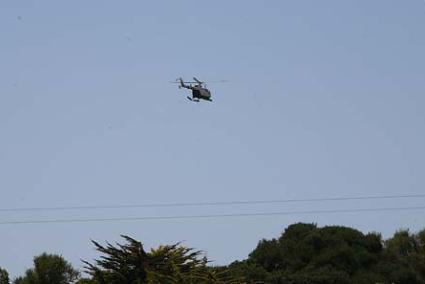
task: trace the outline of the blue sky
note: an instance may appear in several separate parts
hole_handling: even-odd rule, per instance
[[[0,208],[72,206],[308,198],[344,196],[423,194],[425,186],[425,98],[425,1],[376,0],[372,1],[303,0],[299,1],[128,1],[8,1],[0,4]],[[80,268],[80,259],[90,260],[97,256],[89,239],[116,241],[122,233],[141,240],[148,247],[180,241],[204,251],[219,265],[245,258],[261,238],[277,237],[284,228],[293,222],[315,222],[321,225],[350,225],[365,232],[380,231],[386,238],[402,226],[414,231],[425,227],[423,211],[359,213],[236,218],[99,223],[2,225],[0,237],[0,265],[16,276],[31,266],[33,256],[43,252],[59,253]],[[101,218],[329,209],[423,205],[424,198],[387,201],[368,200],[363,201],[220,207],[165,208],[47,212],[1,212],[0,221],[38,219]],[[208,80],[228,79],[229,83],[208,85],[213,93],[213,103],[189,103],[184,92],[168,82],[180,76]]]

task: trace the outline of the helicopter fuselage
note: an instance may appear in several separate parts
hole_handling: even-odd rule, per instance
[[[199,86],[195,86],[191,88],[192,92],[192,97],[195,99],[201,99],[209,101],[212,101],[211,96],[211,94],[209,90],[205,88]]]
[[[177,80],[180,84],[179,88],[184,88],[188,89],[192,91],[192,98],[188,97],[187,98],[192,101],[198,102],[202,100],[212,101],[210,91],[206,88],[205,84],[194,77],[192,78],[196,81],[194,82],[184,82],[182,78],[177,79]],[[196,85],[188,84],[185,83],[196,83]]]

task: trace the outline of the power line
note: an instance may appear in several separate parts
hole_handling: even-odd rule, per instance
[[[319,214],[342,213],[351,213],[372,212],[395,211],[424,210],[425,206],[418,206],[414,207],[396,207],[374,208],[341,209],[325,210],[294,211],[272,212],[244,213],[220,214],[196,215],[185,215],[163,216],[126,217],[114,218],[98,218],[76,219],[61,219],[39,220],[28,220],[6,221],[0,222],[0,225],[38,224],[59,223],[78,223],[101,222],[133,221],[160,220],[191,219],[214,218],[244,217],[276,216],[308,214]]]
[[[412,194],[410,195],[385,195],[365,196],[343,197],[312,198],[298,199],[286,199],[264,200],[242,201],[228,201],[206,202],[176,203],[162,203],[132,204],[110,205],[98,205],[76,206],[43,207],[32,207],[10,208],[0,208],[0,212],[12,212],[35,211],[51,211],[74,210],[87,210],[110,209],[119,209],[142,208],[165,207],[192,207],[215,206],[245,205],[266,204],[292,203],[311,202],[345,201],[356,200],[366,200],[391,199],[424,198],[425,194]]]

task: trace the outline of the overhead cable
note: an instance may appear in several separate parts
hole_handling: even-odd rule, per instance
[[[103,222],[143,221],[154,220],[174,220],[181,219],[183,220],[211,218],[220,218],[243,217],[279,216],[288,215],[315,214],[347,213],[356,213],[375,212],[394,211],[425,210],[425,206],[413,206],[411,207],[395,207],[373,208],[342,209],[317,210],[299,211],[268,212],[246,213],[215,214],[197,215],[181,215],[159,216],[126,217],[110,218],[92,218],[70,219],[46,219],[20,220],[0,221],[0,225],[38,224],[61,223],[80,223]]]
[[[88,210],[111,209],[120,209],[143,208],[166,207],[192,207],[215,206],[245,205],[268,204],[291,203],[316,202],[346,201],[355,200],[368,200],[391,199],[425,198],[425,194],[412,194],[408,195],[385,195],[363,196],[341,197],[310,198],[298,199],[282,199],[266,200],[224,201],[200,202],[169,203],[156,203],[134,204],[87,205],[79,206],[63,206],[41,207],[24,207],[4,208],[0,208],[0,212],[13,212],[36,211],[51,211],[74,210]]]

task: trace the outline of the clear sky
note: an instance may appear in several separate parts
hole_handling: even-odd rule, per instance
[[[0,208],[72,206],[308,198],[425,193],[425,2],[421,0],[403,0],[199,1],[2,1],[0,7]],[[97,256],[89,239],[117,241],[120,234],[127,234],[142,241],[148,247],[181,241],[189,246],[204,250],[217,265],[246,257],[261,238],[277,237],[284,228],[294,222],[317,222],[319,226],[336,224],[356,227],[364,232],[379,231],[386,237],[403,227],[415,231],[425,227],[425,211],[292,215],[265,217],[145,221],[130,222],[0,225],[0,265],[16,276],[32,265],[32,257],[43,252],[60,253],[80,269],[80,259],[90,260]],[[87,218],[101,218],[211,214],[424,205],[425,198],[412,199],[239,206],[43,212],[0,212],[0,221]],[[192,103],[185,98],[187,93],[168,82],[180,76],[190,79],[193,75],[204,80],[231,80],[224,84],[210,84],[214,102]]]

